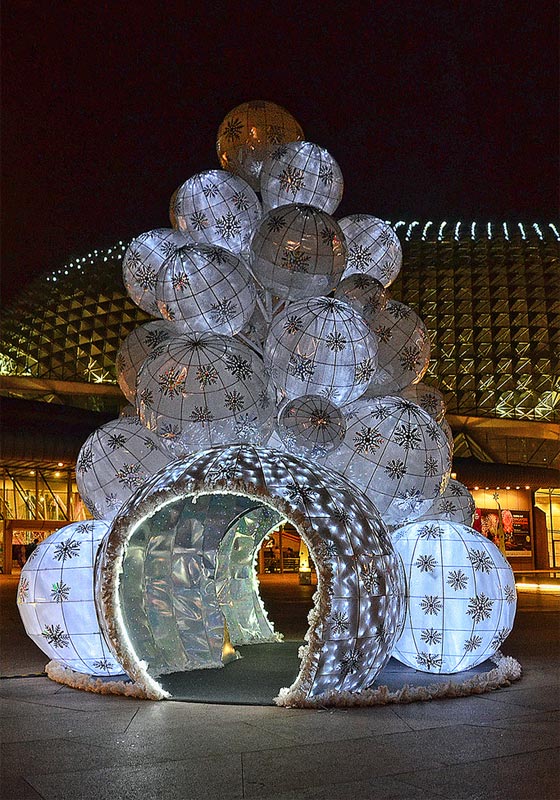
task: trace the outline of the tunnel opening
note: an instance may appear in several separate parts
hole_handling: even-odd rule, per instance
[[[292,684],[299,673],[299,653],[307,627],[306,620],[298,620],[299,637],[284,639],[269,617],[259,591],[258,568],[263,543],[274,540],[274,533],[286,526],[286,516],[259,499],[238,494],[208,493],[177,498],[163,505],[137,525],[129,539],[123,561],[119,589],[119,603],[130,646],[152,677],[173,700],[270,704],[281,688]],[[291,523],[288,528],[303,541],[300,531]]]

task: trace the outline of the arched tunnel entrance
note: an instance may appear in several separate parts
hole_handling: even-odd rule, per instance
[[[173,698],[246,702],[271,702],[274,692],[294,681],[299,670],[298,647],[304,642],[280,644],[282,636],[275,632],[261,599],[255,565],[262,541],[286,518],[272,507],[247,496],[213,493],[179,498],[166,504],[137,526],[128,542],[119,589],[119,601],[131,644],[140,659],[148,664],[150,673],[157,676],[161,685]],[[207,670],[225,667],[235,675]],[[240,657],[245,663],[229,668]],[[270,685],[273,679],[280,681],[274,688]]]
[[[294,695],[315,696],[328,692],[353,691],[369,686],[389,656],[400,625],[404,606],[402,569],[375,507],[361,493],[325,469],[277,451],[247,446],[217,447],[168,464],[133,496],[116,518],[98,555],[95,578],[99,620],[112,650],[128,674],[153,698],[181,697],[197,675],[209,687],[205,701],[228,700],[220,694],[218,673],[229,673],[235,685],[258,683],[260,697],[248,696],[246,702],[271,702],[284,686]],[[260,598],[255,566],[258,551],[267,534],[285,520],[298,532],[316,566],[318,582],[303,648],[300,642],[280,643]],[[233,649],[240,649],[244,659],[237,661]],[[260,665],[255,660],[257,652],[265,655]],[[244,702],[238,693],[230,702]]]

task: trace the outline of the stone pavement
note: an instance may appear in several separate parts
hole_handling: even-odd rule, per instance
[[[520,660],[525,672],[520,682],[492,693],[468,698],[349,710],[290,710],[281,708],[140,701],[123,697],[99,696],[63,687],[43,677],[3,677],[0,681],[2,744],[0,796],[3,800],[198,800],[249,798],[272,800],[477,800],[558,800],[560,796],[560,729],[559,654],[560,596],[522,592],[515,627],[503,650]],[[2,611],[1,674],[5,676],[42,672],[46,659],[24,635],[15,608],[16,577],[0,576]]]

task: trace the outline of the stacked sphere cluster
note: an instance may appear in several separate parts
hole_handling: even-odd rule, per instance
[[[272,447],[329,468],[366,494],[402,547],[433,519],[468,527],[472,521],[472,499],[465,488],[450,479],[452,451],[442,393],[422,383],[430,362],[430,342],[425,325],[411,307],[390,298],[390,287],[402,267],[402,249],[393,228],[383,220],[366,213],[335,218],[345,188],[340,166],[326,149],[306,139],[300,125],[287,111],[271,102],[255,101],[240,105],[227,115],[218,130],[217,149],[221,169],[208,169],[189,177],[172,194],[169,209],[171,227],[143,232],[130,243],[123,260],[123,282],[133,301],[154,317],[123,340],[117,358],[118,382],[132,409],[87,439],[77,461],[77,482],[84,502],[96,520],[111,520],[147,478],[177,456],[186,456],[211,447],[239,445]],[[419,669],[438,669],[457,653],[440,630],[444,649],[432,659],[414,657],[414,643],[426,644],[413,614],[408,615],[413,633],[397,654]],[[421,582],[434,579],[433,571],[408,567],[409,596],[423,596]],[[449,572],[459,567],[426,549],[419,556]],[[498,602],[489,586],[494,573],[514,591],[502,562],[485,583],[484,593]],[[488,656],[499,639],[485,629],[480,652]],[[511,628],[511,614],[497,619],[502,631]],[[452,668],[473,663],[463,652]],[[478,631],[464,629],[467,640],[477,641]],[[37,642],[42,637],[34,620],[33,634]],[[421,518],[423,527],[410,526]]]

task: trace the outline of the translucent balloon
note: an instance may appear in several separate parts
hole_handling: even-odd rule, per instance
[[[512,630],[516,607],[515,579],[511,566],[493,543],[467,525],[435,519],[431,521],[414,522],[399,529],[392,536],[393,543],[403,562],[407,580],[407,609],[405,627],[393,650],[393,656],[413,669],[429,672],[449,674],[472,668],[495,654]]]
[[[358,313],[345,303],[331,298],[317,297],[292,303],[273,319],[265,345],[264,357],[266,366],[270,369],[272,380],[282,395],[291,399],[308,394],[318,394],[340,405],[357,398],[365,391],[377,366],[377,344],[367,325]]]
[[[160,353],[148,358],[138,375],[137,390],[137,407],[143,424],[166,441],[177,455],[215,444],[246,442],[258,443],[270,434],[266,424],[273,410],[267,391],[267,378],[261,361],[248,346],[232,338],[217,334],[197,333],[170,340]]]
[[[327,294],[337,285],[344,269],[346,250],[344,238],[336,221],[325,212],[308,205],[292,204],[268,212],[263,218],[254,236],[251,247],[252,257],[251,267],[256,277],[273,295],[292,300]]]
[[[441,429],[424,409],[402,398],[388,396],[370,400],[359,400],[353,404],[347,419],[348,427],[344,441],[340,448],[330,455],[328,463],[363,490],[378,508],[387,526],[415,519],[429,509],[434,499],[442,493],[449,478],[451,467],[450,448]]]
[[[275,103],[263,101],[252,101],[241,104],[228,113],[219,127],[216,145],[218,155],[222,168],[238,175],[245,179],[255,190],[259,191],[259,181],[263,160],[277,147],[288,142],[303,140],[304,135],[300,126],[290,113]]]
[[[17,604],[26,632],[39,648],[50,658],[75,671],[91,675],[106,676],[123,674],[123,668],[115,661],[100,629],[95,608],[93,567],[98,549],[110,527],[108,521],[74,522],[53,533],[34,550],[22,569],[18,587]]]
[[[133,301],[141,308],[153,316],[160,317],[155,298],[155,291],[158,275],[164,261],[179,247],[187,243],[190,239],[175,230],[165,228],[150,230],[133,239],[126,251],[123,260],[123,281],[128,293]]]
[[[117,380],[124,395],[131,403],[135,403],[136,389],[136,379],[138,371],[146,358],[171,337],[179,335],[177,329],[171,322],[163,320],[157,320],[140,325],[129,334],[122,342],[117,353],[116,362]]]
[[[365,274],[355,273],[342,279],[338,285],[334,294],[335,298],[347,303],[357,310],[368,321],[380,311],[384,309],[388,300],[385,288],[377,279]]]
[[[76,482],[83,502],[94,517],[100,519],[113,519],[124,503],[148,478],[168,463],[171,456],[162,450],[162,445],[156,436],[145,428],[138,417],[124,416],[105,424],[92,433],[85,441],[79,453],[76,468]]]
[[[163,317],[174,322],[189,331],[203,331],[208,330],[232,336],[243,329],[252,315],[256,301],[256,293],[253,280],[241,259],[232,253],[218,246],[199,244],[179,248],[167,261],[159,276],[156,291],[156,298],[159,310]]]
[[[454,437],[452,429],[446,418],[444,417],[439,424],[442,430],[448,441],[450,448],[451,455],[453,454],[454,448]]]
[[[368,274],[380,281],[387,288],[396,278],[402,266],[402,247],[396,234],[389,224],[373,216],[361,214],[354,214],[339,220],[339,224],[346,238],[348,249],[348,253],[344,277],[356,272]]]
[[[425,409],[439,424],[443,420],[446,408],[445,400],[443,394],[436,388],[420,382],[407,386],[398,393],[400,396],[410,400]]]
[[[183,183],[177,192],[174,205],[174,212],[179,230],[197,243],[217,245],[237,254],[248,249],[255,229],[262,215],[260,203],[254,191],[243,179],[222,170],[210,170],[196,174]]]
[[[339,166],[332,156],[323,148],[309,142],[292,142],[280,146],[271,153],[262,166],[260,185],[263,207],[267,210],[292,203],[308,204],[333,215],[341,201],[343,192],[343,177]]]
[[[378,369],[372,380],[367,393],[369,397],[399,392],[410,384],[418,382],[428,369],[430,357],[430,340],[426,326],[417,314],[408,306],[395,300],[389,300],[384,310],[378,312],[373,318],[369,319],[369,323],[378,340]]]
[[[423,519],[444,519],[453,522],[464,524],[468,526],[472,526],[474,520],[475,510],[475,502],[467,487],[458,481],[450,478],[448,483],[442,494],[435,499],[432,505],[425,514],[417,518],[416,522]]]
[[[346,428],[346,422],[343,412],[335,405],[325,398],[317,395],[306,395],[289,401],[283,405],[278,414],[277,423],[277,432],[286,449],[295,455],[316,457],[326,455],[336,449],[344,439]]]

